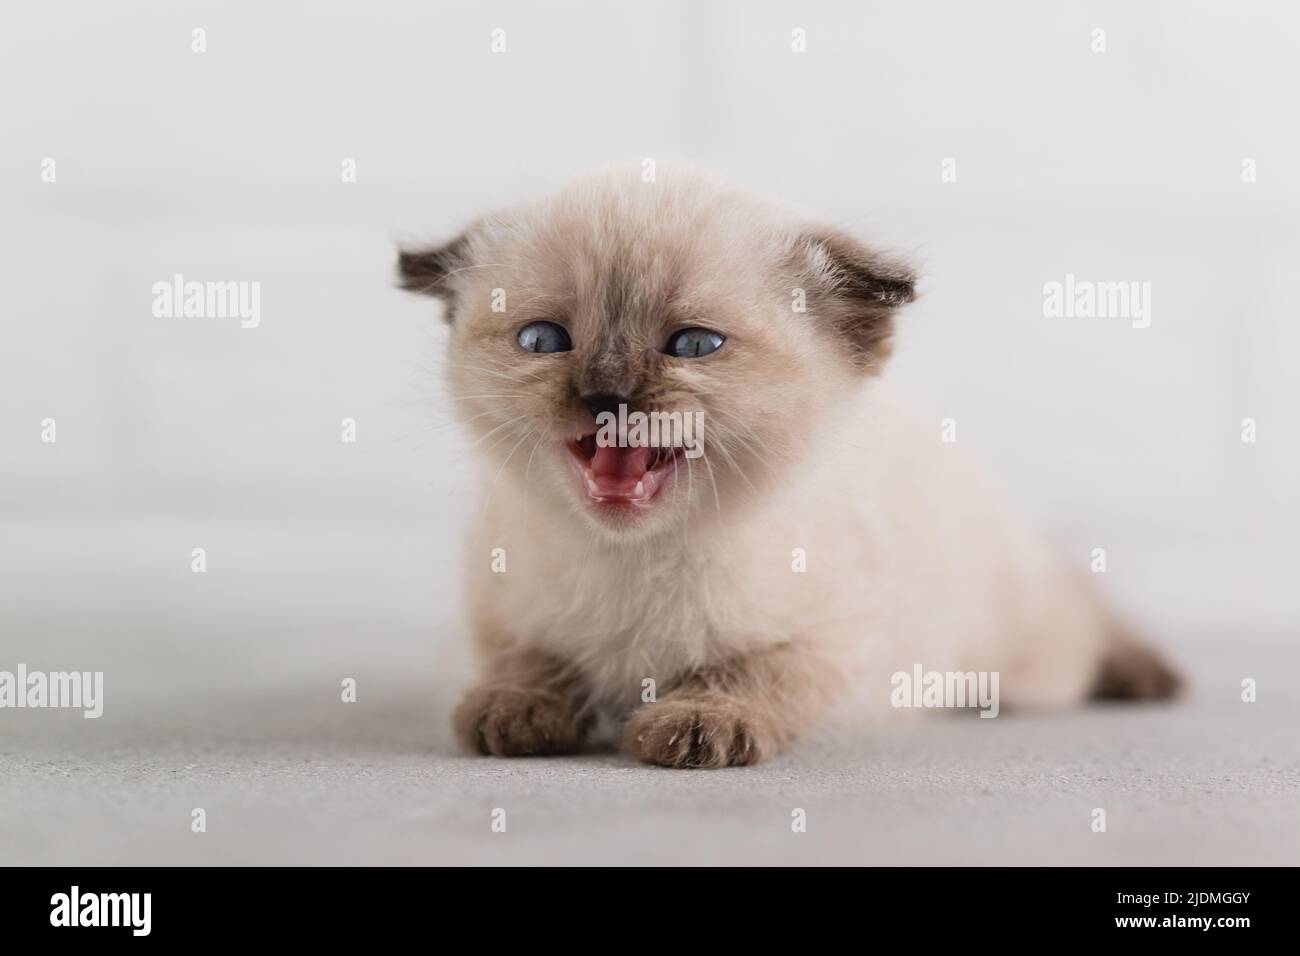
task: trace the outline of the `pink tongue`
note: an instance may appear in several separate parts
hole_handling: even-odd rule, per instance
[[[603,479],[629,479],[634,481],[642,478],[648,470],[653,449],[646,447],[634,447],[598,446],[589,467],[599,483]]]

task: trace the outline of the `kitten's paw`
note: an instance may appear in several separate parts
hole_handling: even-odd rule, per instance
[[[476,687],[467,692],[454,713],[453,726],[458,742],[467,750],[497,756],[553,755],[574,753],[581,747],[588,726],[575,713],[570,699],[559,693],[513,685],[486,685]]]
[[[665,700],[645,705],[628,719],[624,734],[624,750],[644,762],[675,768],[714,768],[755,764],[772,755],[778,743],[768,720],[759,716],[752,708],[731,698],[700,696]]]
[[[1139,644],[1126,644],[1112,650],[1103,660],[1092,689],[1092,696],[1100,699],[1123,700],[1167,699],[1177,696],[1183,685],[1181,677],[1156,651]]]

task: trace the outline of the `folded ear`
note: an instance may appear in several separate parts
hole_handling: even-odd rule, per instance
[[[457,271],[469,265],[469,243],[467,235],[462,235],[445,244],[422,249],[408,250],[399,250],[398,269],[402,287],[413,292],[438,297],[448,304],[447,317],[450,322],[454,300],[454,289],[451,280]]]
[[[796,242],[797,274],[806,282],[811,311],[826,321],[849,347],[855,364],[869,372],[877,372],[892,350],[893,314],[896,308],[914,300],[915,275],[910,268],[868,249],[846,234],[827,228],[818,228],[802,234]]]

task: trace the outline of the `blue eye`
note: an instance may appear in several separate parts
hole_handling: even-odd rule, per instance
[[[519,330],[518,337],[519,343],[524,350],[535,353],[551,353],[571,351],[572,344],[568,333],[564,328],[552,322],[540,321],[528,324]]]
[[[678,331],[671,336],[664,350],[666,354],[676,357],[691,358],[707,355],[717,351],[725,341],[725,336],[710,330],[696,327]]]

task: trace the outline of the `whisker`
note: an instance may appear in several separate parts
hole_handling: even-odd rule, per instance
[[[487,492],[484,497],[482,516],[486,517],[492,494],[506,467],[518,448],[533,434],[535,429],[530,426],[511,449],[491,481],[489,482]]]
[[[713,470],[705,455],[701,457],[705,464],[712,484],[716,509],[721,514],[721,508],[717,485]]]

